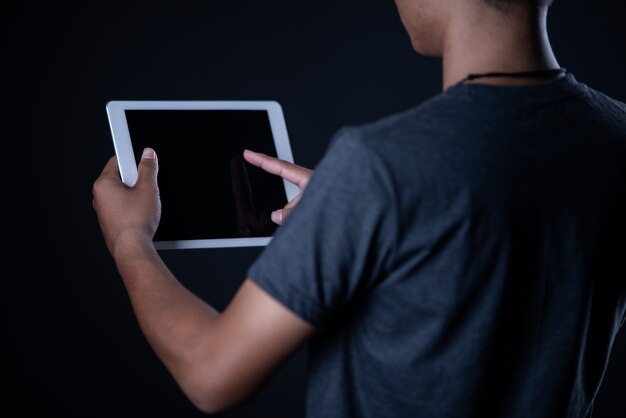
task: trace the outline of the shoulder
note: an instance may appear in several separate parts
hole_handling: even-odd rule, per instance
[[[613,98],[606,94],[583,84],[589,106],[594,110],[597,118],[606,124],[609,124],[610,128],[619,131],[620,135],[626,138],[626,104]]]
[[[626,114],[626,104],[612,97],[607,94],[595,89],[584,83],[580,83],[590,101],[594,102],[598,104],[606,106],[611,107],[620,112]]]
[[[425,102],[397,113],[385,116],[373,121],[358,125],[345,125],[334,134],[324,157],[316,167],[312,182],[315,188],[322,184],[324,189],[342,188],[348,184],[352,189],[354,184],[367,186],[365,190],[360,190],[363,199],[373,195],[385,195],[392,199],[406,167],[419,165],[418,161],[421,157],[432,153],[428,152],[420,153],[413,152],[416,145],[423,149],[430,148],[436,137],[428,127],[433,124],[433,116],[438,113],[432,109],[439,106],[440,97],[436,96]]]
[[[340,143],[348,144],[343,147],[359,148],[375,155],[381,156],[397,148],[402,148],[407,140],[418,142],[432,138],[431,132],[441,128],[442,122],[454,108],[450,102],[450,98],[442,93],[418,105],[393,114],[384,116],[376,120],[360,125],[348,125],[341,128],[333,137],[331,141],[331,148]]]

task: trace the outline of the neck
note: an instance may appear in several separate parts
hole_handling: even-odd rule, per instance
[[[449,28],[446,32],[443,48],[443,84],[444,90],[466,78],[470,74],[476,74],[492,72],[515,72],[538,71],[559,68],[548,38],[546,26],[547,8],[518,7],[505,13],[488,7],[478,8],[474,2],[460,2],[459,8],[450,18]],[[505,78],[484,78],[472,82],[476,83],[499,85],[518,85],[538,83],[546,80],[503,77]]]

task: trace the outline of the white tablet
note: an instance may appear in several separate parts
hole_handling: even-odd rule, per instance
[[[158,180],[162,205],[162,218],[154,239],[156,249],[169,249],[256,246],[267,245],[276,228],[270,217],[272,211],[281,208],[299,193],[296,186],[247,163],[242,157],[245,148],[293,162],[292,155],[283,114],[279,103],[271,101],[110,101],[106,107],[122,181],[131,188],[137,180],[137,163],[144,148],[151,147],[157,152],[159,163]]]

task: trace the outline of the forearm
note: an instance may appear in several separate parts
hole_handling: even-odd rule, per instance
[[[174,276],[164,264],[149,240],[134,239],[127,241],[115,251],[114,258],[129,295],[135,313],[141,328],[151,346],[185,391],[186,380],[196,366],[200,356],[206,356],[208,349],[205,344],[214,328],[215,320],[219,315],[213,308],[186,289]]]

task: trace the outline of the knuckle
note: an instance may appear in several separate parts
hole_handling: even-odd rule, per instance
[[[94,196],[99,193],[100,188],[101,189],[102,180],[103,179],[99,178],[95,180],[92,186],[92,195],[94,195]]]
[[[107,187],[107,183],[110,183],[110,179],[104,176],[99,176],[94,182],[92,186],[92,195],[96,196],[98,194],[102,193],[104,188]]]

